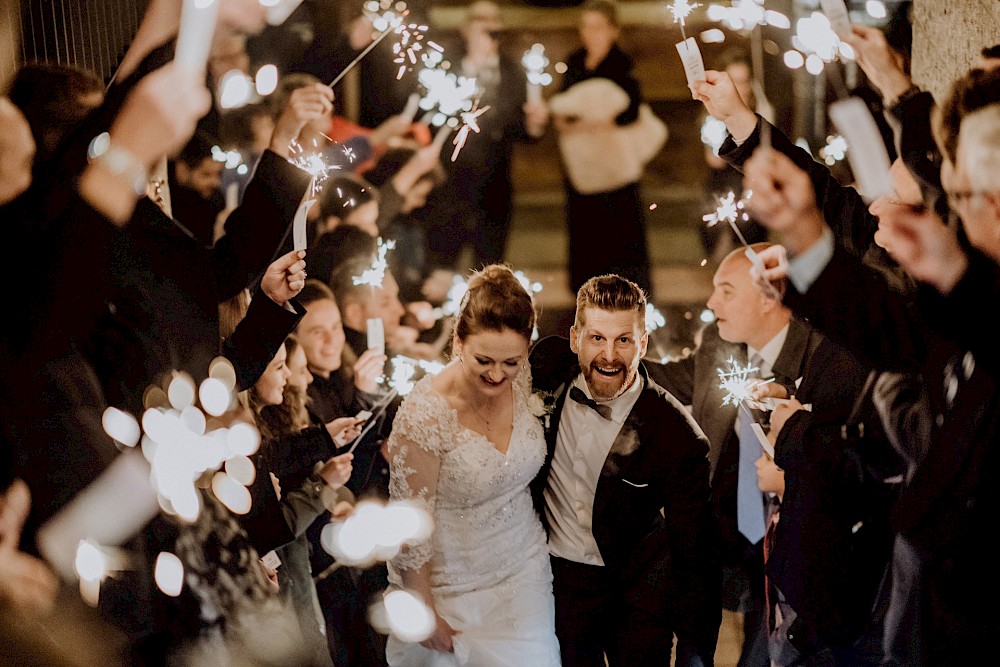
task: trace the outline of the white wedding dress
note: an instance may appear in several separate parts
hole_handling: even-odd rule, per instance
[[[459,424],[457,412],[431,386],[429,376],[419,382],[397,413],[389,442],[391,474],[390,497],[411,500],[423,505],[433,515],[434,529],[428,541],[410,546],[388,565],[391,585],[402,586],[400,571],[429,564],[431,584],[437,611],[458,633],[454,638],[455,653],[438,652],[390,636],[387,648],[388,664],[394,667],[448,667],[459,665],[482,667],[556,667],[561,663],[554,628],[554,605],[551,570],[544,532],[533,506],[528,486],[544,462],[545,443],[540,421],[529,412],[530,372],[525,368],[514,381],[514,426],[507,454],[501,454],[489,440]]]

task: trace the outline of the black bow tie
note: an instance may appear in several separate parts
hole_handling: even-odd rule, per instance
[[[569,395],[571,399],[594,410],[603,418],[610,421],[612,418],[612,409],[609,405],[597,403],[595,400],[588,398],[584,392],[576,386],[572,386]]]

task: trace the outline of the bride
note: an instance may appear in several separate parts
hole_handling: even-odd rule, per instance
[[[454,359],[439,375],[421,379],[398,411],[389,441],[392,498],[417,501],[433,515],[434,530],[428,541],[407,547],[389,564],[390,583],[421,595],[436,615],[436,628],[430,637],[419,644],[389,638],[386,658],[393,667],[472,665],[483,667],[516,665],[559,666],[560,657],[554,626],[552,578],[544,531],[533,507],[528,485],[544,462],[545,444],[540,422],[528,409],[531,383],[527,354],[536,316],[532,299],[508,268],[493,264],[472,276],[456,325],[453,345]]]

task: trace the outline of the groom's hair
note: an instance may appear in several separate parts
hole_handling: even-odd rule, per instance
[[[634,311],[645,331],[645,316],[647,297],[644,291],[635,283],[621,276],[611,274],[590,278],[578,291],[574,326],[579,330],[585,323],[585,309],[592,308],[608,311]]]

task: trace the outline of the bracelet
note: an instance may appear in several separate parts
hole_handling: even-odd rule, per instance
[[[123,178],[130,182],[136,195],[141,196],[146,194],[149,180],[149,172],[145,165],[134,155],[130,151],[112,145],[109,133],[105,132],[96,136],[90,143],[88,150],[88,157],[91,162],[99,162],[113,174]]]

